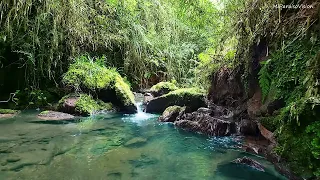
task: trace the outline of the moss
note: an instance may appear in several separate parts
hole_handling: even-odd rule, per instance
[[[78,98],[75,104],[75,112],[76,114],[85,115],[89,115],[101,110],[108,110],[108,111],[113,109],[113,107],[112,103],[106,103],[98,99],[98,100],[93,99],[93,97],[89,95],[85,94],[71,94],[64,96],[59,102],[59,106],[61,107],[67,98],[73,97],[77,97]]]
[[[114,90],[115,89],[117,95],[122,102],[125,106],[134,105],[135,103],[134,95],[130,89],[130,86],[122,79],[120,75],[116,75],[118,76],[115,78]]]
[[[90,93],[93,92],[95,93],[104,90],[108,90],[115,91],[117,98],[105,98],[109,100],[115,99],[121,101],[120,106],[129,106],[135,104],[134,96],[130,88],[129,84],[125,82],[125,81],[121,76],[115,69],[102,66],[100,64],[88,61],[89,60],[83,57],[79,57],[75,63],[70,65],[68,72],[64,74],[63,79],[63,83],[69,86],[74,87],[74,89],[80,89]],[[110,101],[117,105],[119,103],[117,102]]]
[[[49,113],[51,111],[45,110],[47,111],[43,111],[38,115],[45,115]]]
[[[0,114],[15,114],[19,112],[18,110],[6,109],[0,109]]]
[[[151,91],[159,91],[163,89],[170,90],[168,91],[173,91],[178,89],[175,84],[174,84],[170,82],[160,82],[150,88]]]
[[[178,89],[174,91],[169,92],[168,94],[162,96],[169,96],[186,97],[198,97],[203,96],[205,92],[203,90],[196,88],[180,88],[182,89]]]
[[[184,107],[180,107],[182,106],[173,105],[175,106],[171,106],[167,107],[163,113],[163,115],[169,114],[173,112],[179,112],[183,110],[184,109],[186,108]]]

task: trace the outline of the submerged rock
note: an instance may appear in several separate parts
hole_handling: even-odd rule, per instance
[[[192,111],[196,111],[198,108],[206,106],[203,93],[201,93],[198,89],[194,88],[187,88],[183,89],[179,89],[151,100],[146,106],[146,112],[151,113],[160,113],[164,112],[167,107],[175,105],[180,106],[185,106]]]
[[[256,170],[264,172],[265,167],[258,162],[252,159],[245,156],[242,158],[238,158],[233,161],[233,163],[235,163],[245,165],[250,167]]]
[[[45,111],[41,112],[37,117],[40,119],[45,120],[58,120],[56,121],[63,120],[72,120],[76,117],[75,116],[65,113],[53,111]]]
[[[136,137],[128,141],[123,145],[127,146],[140,146],[146,143],[147,141],[147,139],[140,137]]]
[[[166,108],[162,115],[158,118],[159,121],[164,122],[172,122],[176,121],[176,119],[182,112],[183,111],[185,110],[185,107],[175,106],[168,106],[170,107]]]

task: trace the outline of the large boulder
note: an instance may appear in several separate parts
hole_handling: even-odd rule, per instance
[[[217,71],[213,74],[210,88],[209,89],[208,100],[217,105],[233,107],[236,107],[243,103],[240,101],[243,99],[245,91],[241,81],[241,74],[238,69],[231,69],[224,67],[222,67]]]
[[[179,89],[175,86],[176,85],[170,82],[160,82],[156,84],[157,85],[152,86],[148,92],[150,92],[153,96],[157,97],[168,93],[170,92]]]
[[[146,106],[146,112],[151,113],[162,113],[167,107],[175,105],[180,106],[185,106],[192,111],[196,111],[198,108],[206,106],[203,93],[198,90],[199,89],[193,88],[185,88],[183,89],[179,89],[151,100]]]
[[[204,109],[200,108],[198,109],[200,110],[190,113],[188,113],[184,114],[177,119],[178,120],[174,122],[174,125],[190,131],[199,132],[207,135],[216,136],[228,136],[232,134],[236,133],[236,126],[234,122],[227,121],[222,119],[210,116],[210,111],[206,111],[206,113],[203,113]]]
[[[135,105],[135,101],[133,92],[130,89],[129,85],[114,68],[108,68],[101,65],[97,63],[86,61],[87,57],[81,57],[80,60],[70,65],[69,70],[64,74],[63,78],[63,82],[66,86],[71,87],[75,90],[81,89],[83,92],[94,95],[94,97],[100,99],[106,103],[110,102],[116,106],[117,106],[120,111],[124,111],[126,113],[134,113],[138,111]]]
[[[87,116],[93,114],[98,111],[104,110],[109,111],[113,109],[113,107],[111,103],[105,103],[100,100],[94,100],[91,95],[81,94],[71,94],[64,97],[59,101],[58,110],[65,113]]]
[[[177,118],[178,116],[182,114],[185,109],[185,107],[175,106],[168,106],[170,107],[166,108],[162,115],[158,118],[159,121],[164,122],[174,122]]]

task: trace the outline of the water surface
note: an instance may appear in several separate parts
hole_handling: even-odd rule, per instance
[[[217,138],[209,137],[175,128],[170,124],[156,122],[157,116],[140,112],[134,115],[108,114],[102,114],[80,119],[80,122],[59,124],[37,123],[37,111],[25,111],[13,118],[0,119],[0,180],[8,180],[25,179],[44,180],[116,180],[120,179],[125,180],[129,179],[144,180],[200,180],[204,179],[227,180],[251,179],[268,180],[285,179],[274,170],[270,163],[259,157],[252,156],[266,167],[266,172],[260,172],[247,167],[230,163],[236,158],[249,155],[239,150],[240,140],[233,137]]]

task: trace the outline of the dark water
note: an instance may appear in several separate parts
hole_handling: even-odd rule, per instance
[[[116,180],[120,179],[125,180],[129,179],[144,180],[197,180],[210,179],[221,180],[252,179],[267,180],[284,179],[273,169],[272,165],[261,158],[252,156],[266,167],[266,172],[259,172],[251,168],[229,163],[236,158],[245,156],[251,156],[238,150],[240,141],[233,137],[221,138],[213,138],[177,129],[170,124],[158,123],[155,115],[146,114],[141,112],[135,115],[103,114],[81,119],[79,123],[52,124],[35,123],[37,111],[26,111],[13,118],[0,119],[0,180],[12,179],[56,180]]]

